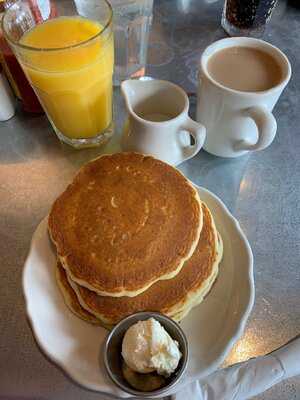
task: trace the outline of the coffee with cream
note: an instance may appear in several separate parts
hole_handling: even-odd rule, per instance
[[[279,84],[283,78],[283,72],[279,64],[274,57],[263,51],[252,47],[236,46],[226,48],[217,52],[211,56],[208,62],[207,67],[208,72],[213,79],[224,86],[239,91],[254,92],[267,90]]]

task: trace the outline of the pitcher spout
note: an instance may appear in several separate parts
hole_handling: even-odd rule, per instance
[[[132,114],[133,116],[136,114],[134,110],[137,105],[141,100],[142,89],[141,86],[143,82],[136,80],[126,80],[121,83],[121,92],[125,101],[126,106],[128,113]]]

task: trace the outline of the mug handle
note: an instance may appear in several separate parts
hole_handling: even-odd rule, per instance
[[[266,148],[271,144],[274,139],[276,133],[277,127],[276,119],[270,111],[264,106],[254,106],[249,108],[244,111],[244,115],[253,119],[257,127],[258,131],[258,139],[256,143],[252,144],[245,140],[241,140],[237,141],[233,147],[235,151],[244,151],[242,150],[251,151],[262,150]]]
[[[195,142],[193,145],[186,145],[178,140],[179,146],[181,149],[181,154],[182,156],[180,162],[182,162],[191,158],[197,154],[203,146],[206,136],[206,128],[201,124],[192,120],[188,115],[185,123],[180,127],[178,133],[183,131],[187,131],[193,138]]]

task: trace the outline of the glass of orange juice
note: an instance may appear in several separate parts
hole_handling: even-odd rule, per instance
[[[6,11],[2,22],[4,34],[10,44],[39,99],[59,139],[77,148],[95,146],[107,141],[113,134],[112,118],[112,81],[114,60],[112,18],[112,8],[106,0],[40,0],[33,6],[32,0],[19,0]]]

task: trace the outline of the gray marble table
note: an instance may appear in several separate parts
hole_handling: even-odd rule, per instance
[[[264,38],[279,47],[289,56],[293,69],[293,77],[274,112],[278,122],[278,132],[274,142],[267,150],[235,160],[216,158],[202,151],[193,159],[183,164],[180,168],[192,181],[209,189],[219,196],[239,220],[252,246],[255,262],[256,302],[243,337],[235,346],[225,363],[229,364],[269,352],[300,333],[300,153],[300,81],[298,77],[300,69],[300,11],[280,2]],[[52,202],[63,189],[80,166],[101,152],[112,152],[118,150],[119,133],[125,116],[124,106],[118,89],[115,93],[116,123],[117,134],[105,148],[75,151],[59,143],[45,117],[29,117],[20,112],[10,121],[0,124],[0,375],[0,399],[89,400],[106,397],[84,390],[68,379],[63,372],[48,361],[37,347],[26,319],[21,284],[22,270],[32,235],[38,223],[47,213]],[[181,85],[191,94],[191,115],[194,111],[197,67],[202,50],[209,44],[225,35],[220,26],[222,1],[205,0],[157,0],[155,4],[147,71],[149,75],[170,80]],[[255,399],[284,400],[300,399],[300,378],[294,378],[278,385]]]

